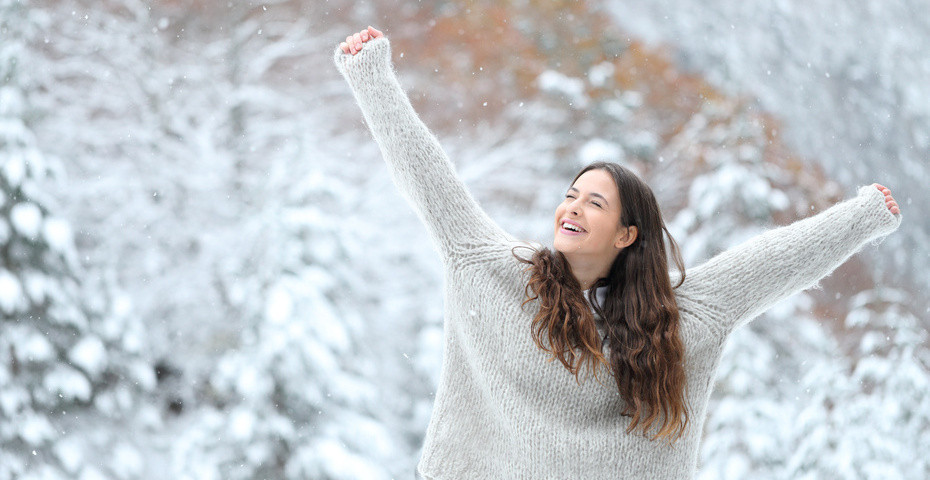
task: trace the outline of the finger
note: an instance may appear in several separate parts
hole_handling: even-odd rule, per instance
[[[380,31],[371,26],[368,26],[368,30],[370,34],[371,34],[373,38],[378,38],[384,35],[381,31]]]
[[[361,38],[360,33],[355,33],[353,37],[357,49],[361,49],[362,45],[362,41]]]
[[[899,214],[900,212],[899,208],[897,206],[890,208],[891,213],[895,214]]]
[[[362,41],[367,42],[369,39],[369,34],[367,30],[365,30],[360,32],[361,38]]]

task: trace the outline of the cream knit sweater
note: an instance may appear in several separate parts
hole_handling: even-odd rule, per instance
[[[687,397],[692,422],[682,438],[672,445],[625,432],[629,419],[619,415],[621,401],[611,378],[602,384],[590,379],[579,383],[559,362],[547,362],[547,354],[536,347],[529,332],[535,305],[521,309],[526,278],[510,250],[519,243],[490,219],[469,194],[437,140],[419,118],[395,77],[388,38],[382,37],[369,41],[355,57],[336,48],[334,62],[349,84],[396,183],[425,224],[441,256],[445,273],[444,356],[438,388],[418,470],[425,477],[438,480],[463,479],[691,479],[695,473],[706,408],[725,342],[733,329],[757,316],[779,300],[815,284],[871,240],[887,235],[898,227],[902,218],[887,211],[882,193],[874,187],[860,187],[857,196],[804,220],[768,231],[687,271],[686,282],[676,290],[686,355]]]

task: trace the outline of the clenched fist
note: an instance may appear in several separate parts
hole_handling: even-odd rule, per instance
[[[888,188],[876,183],[872,184],[877,188],[884,194],[885,198],[886,205],[892,214],[898,214],[900,211],[896,202],[892,196],[890,191]]]
[[[374,38],[378,38],[383,36],[382,32],[368,25],[367,29],[346,37],[346,41],[340,44],[341,49],[346,53],[357,54],[362,49],[363,44]]]

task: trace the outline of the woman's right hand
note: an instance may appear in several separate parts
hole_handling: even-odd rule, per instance
[[[352,35],[346,36],[346,41],[341,43],[340,46],[344,53],[350,53],[353,55],[357,54],[362,49],[363,44],[374,38],[378,38],[383,36],[382,32],[368,25],[368,28]]]

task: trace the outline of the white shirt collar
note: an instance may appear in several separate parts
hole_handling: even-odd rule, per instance
[[[596,289],[595,295],[595,300],[597,305],[603,308],[606,296],[607,286],[601,286]],[[588,293],[590,289],[583,291],[583,295],[585,299],[588,299]]]

